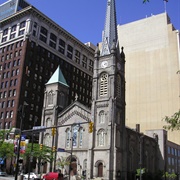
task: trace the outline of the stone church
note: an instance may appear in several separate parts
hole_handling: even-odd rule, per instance
[[[56,163],[65,159],[71,163],[63,168],[63,172],[69,174],[71,170],[75,174],[86,177],[86,179],[100,178],[104,180],[127,179],[135,179],[136,170],[139,168],[145,168],[150,172],[154,173],[158,167],[157,158],[157,153],[158,147],[157,138],[149,137],[140,133],[137,126],[135,130],[125,127],[125,111],[126,107],[125,96],[125,54],[123,48],[118,46],[122,44],[117,39],[117,30],[115,4],[115,0],[107,0],[107,8],[105,26],[103,33],[102,43],[97,46],[94,57],[94,63],[92,97],[92,104],[90,109],[78,101],[78,93],[73,104],[67,105],[68,91],[69,87],[61,71],[60,65],[46,85],[46,90],[44,96],[44,101],[41,126],[56,127],[56,134],[52,137],[51,128],[42,133],[39,140],[42,144],[53,147],[57,150],[55,154],[55,161],[52,165],[47,163],[46,172],[52,171],[57,168]],[[93,132],[89,134],[89,122],[93,122]]]

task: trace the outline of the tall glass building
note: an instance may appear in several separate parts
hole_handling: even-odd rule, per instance
[[[10,0],[0,5],[0,20],[4,19],[10,16],[20,10],[30,5],[29,3],[28,3],[24,0]]]

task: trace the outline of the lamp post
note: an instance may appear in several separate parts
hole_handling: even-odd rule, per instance
[[[20,118],[20,127],[19,138],[18,147],[17,156],[16,163],[15,176],[15,180],[17,180],[19,168],[19,163],[20,149],[21,140],[22,132],[22,122],[24,118],[24,107],[28,105],[24,100],[23,105],[20,106],[19,111],[20,113],[21,111]]]

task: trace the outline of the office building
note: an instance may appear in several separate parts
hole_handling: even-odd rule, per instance
[[[27,6],[20,10],[10,14],[9,16],[0,20],[0,129],[8,129],[12,127],[19,128],[22,121],[22,129],[30,129],[34,126],[40,125],[43,102],[45,85],[56,69],[60,65],[61,69],[69,87],[68,92],[68,100],[67,104],[70,104],[75,98],[77,93],[79,101],[88,106],[91,104],[91,97],[93,66],[94,48],[91,43],[84,44],[77,39],[38,10],[32,6]],[[63,109],[59,109],[60,112]]]
[[[180,74],[176,72],[180,69],[180,40],[179,31],[174,28],[166,12],[158,15],[153,15],[149,17],[123,25],[118,25],[119,41],[120,45],[125,47],[126,57],[126,98],[126,125],[130,127],[135,127],[135,124],[140,124],[142,133],[143,131],[153,129],[162,129],[166,124],[162,119],[166,116],[171,116],[180,109]],[[179,132],[175,131],[168,131],[168,137],[170,141],[180,144]]]

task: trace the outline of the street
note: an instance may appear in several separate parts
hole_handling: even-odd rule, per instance
[[[8,176],[0,176],[0,180],[14,180],[14,177],[10,175],[6,175]]]

